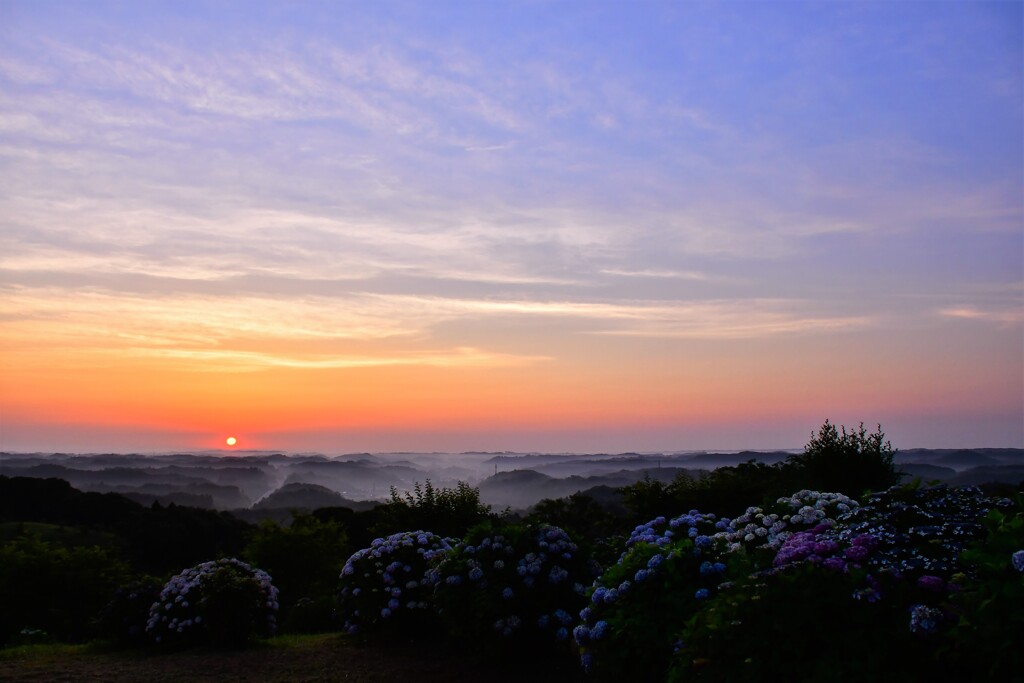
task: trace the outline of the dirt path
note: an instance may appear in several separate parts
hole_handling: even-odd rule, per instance
[[[85,681],[120,681],[146,683],[192,683],[210,681],[224,682],[387,683],[400,682],[475,683],[482,681],[498,683],[535,683],[573,680],[572,672],[560,672],[517,674],[463,661],[438,648],[419,645],[357,645],[336,634],[312,637],[284,646],[271,646],[233,652],[191,651],[171,654],[149,655],[133,652],[75,652],[41,655],[30,653],[0,660],[0,681],[15,683],[77,683]]]

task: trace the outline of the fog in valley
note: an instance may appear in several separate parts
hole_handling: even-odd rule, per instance
[[[526,510],[543,499],[564,497],[580,492],[608,501],[617,497],[617,489],[647,477],[667,482],[681,475],[697,478],[718,467],[734,465],[752,460],[772,464],[800,451],[684,452],[640,454],[409,453],[351,454],[336,456],[251,451],[209,452],[168,454],[0,454],[0,475],[63,479],[79,490],[118,493],[143,504],[173,504],[229,511],[252,521],[266,516],[287,520],[289,510],[340,506],[363,510],[390,498],[392,488],[401,495],[428,481],[436,488],[454,488],[461,480],[479,489],[481,500],[495,509]],[[911,449],[897,452],[895,461],[907,481],[912,478],[955,485],[999,481],[1014,483],[1024,480],[1024,449]]]

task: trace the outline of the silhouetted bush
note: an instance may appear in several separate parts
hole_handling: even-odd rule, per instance
[[[119,585],[128,581],[129,569],[113,550],[96,546],[82,547],[64,547],[29,536],[22,536],[0,545],[0,643],[5,643],[21,631],[27,629],[44,632],[50,637],[59,640],[81,641],[95,635],[94,620]]]
[[[389,502],[374,509],[377,535],[384,535],[412,528],[425,528],[443,536],[462,536],[471,528],[487,519],[490,513],[490,507],[481,503],[478,489],[460,480],[454,489],[435,488],[428,479],[422,487],[417,481],[412,492],[407,492],[403,496],[392,486]]]
[[[98,633],[101,637],[125,646],[143,646],[147,641],[145,630],[151,606],[158,598],[162,584],[150,576],[132,581],[116,589],[112,598],[101,610],[98,620]]]
[[[245,556],[274,577],[274,584],[279,588],[283,624],[286,630],[293,621],[288,614],[297,603],[304,600],[303,612],[311,612],[311,604],[322,604],[324,599],[331,599],[336,594],[338,577],[351,551],[346,530],[341,523],[331,520],[324,521],[310,514],[299,514],[287,528],[271,521],[265,521],[259,525],[245,551]],[[313,626],[310,619],[300,619],[297,615],[295,623],[308,632]],[[316,617],[329,628],[330,623]]]
[[[868,434],[862,422],[857,430],[847,431],[845,425],[839,430],[826,419],[816,435],[812,435],[802,454],[789,457],[787,463],[803,480],[802,487],[841,492],[857,498],[867,492],[884,490],[898,483],[899,475],[893,464],[895,452],[879,426],[875,433]]]

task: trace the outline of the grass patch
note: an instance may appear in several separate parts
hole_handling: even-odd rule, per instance
[[[333,633],[301,634],[284,634],[267,639],[263,641],[268,647],[284,649],[300,649],[320,646],[331,643],[340,644],[344,642],[346,638],[342,633]]]
[[[95,643],[73,644],[51,643],[35,644],[17,645],[0,648],[0,661],[23,660],[31,660],[41,662],[57,661],[65,658],[100,651],[99,647]]]

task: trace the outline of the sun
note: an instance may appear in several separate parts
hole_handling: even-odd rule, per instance
[[[229,446],[232,446],[236,445],[237,441],[236,437],[232,436],[228,436],[226,440],[226,444]]]

